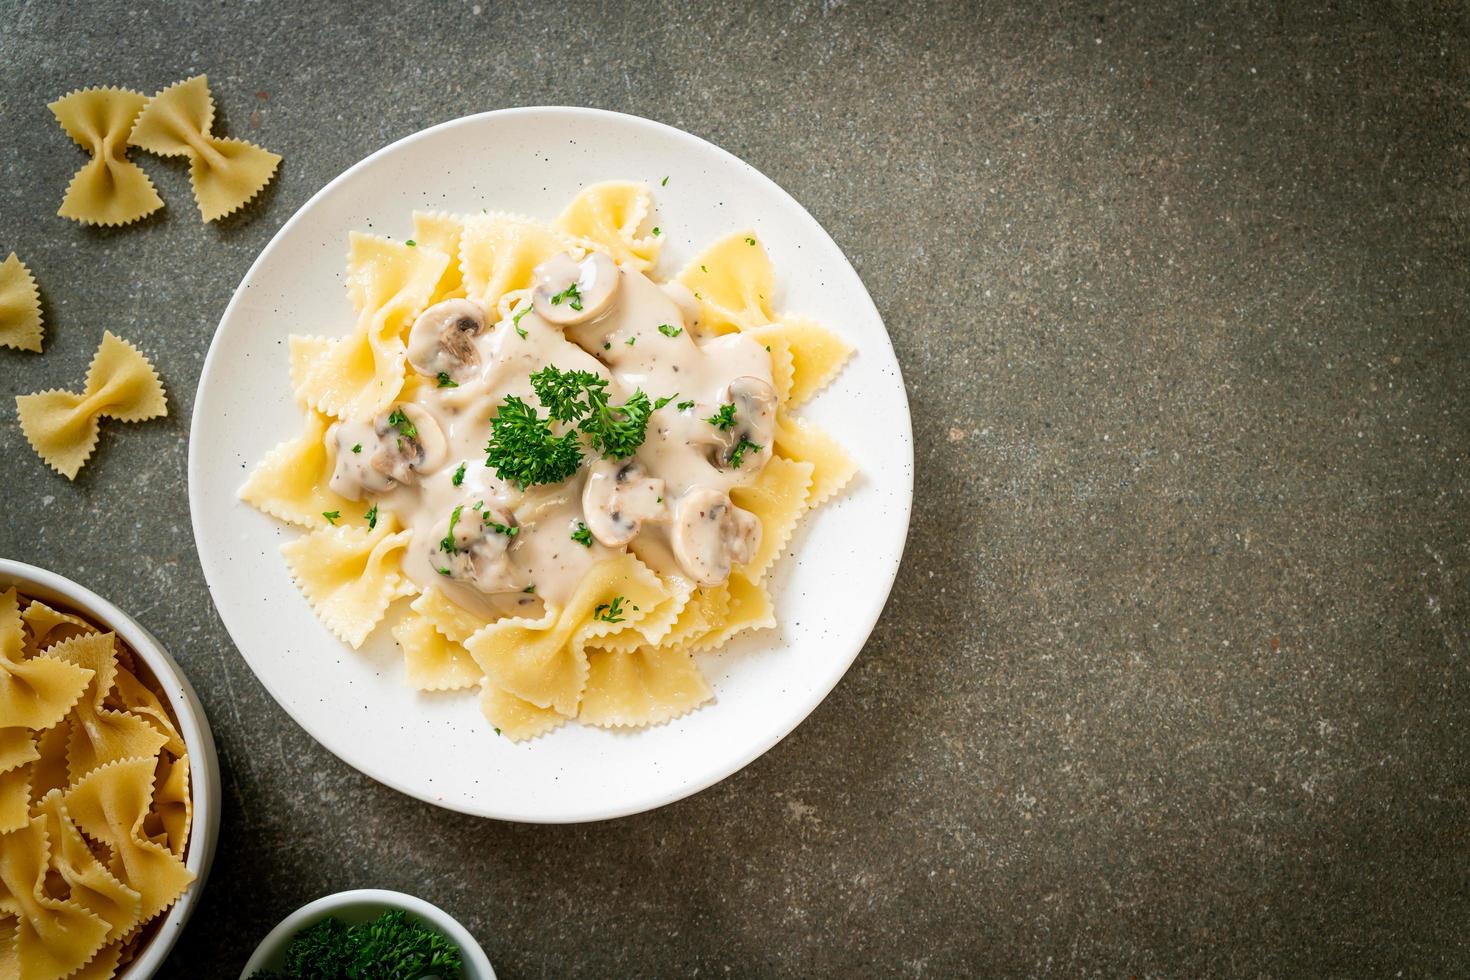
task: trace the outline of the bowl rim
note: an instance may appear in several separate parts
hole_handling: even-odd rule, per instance
[[[220,806],[220,786],[217,751],[207,718],[189,679],[165,648],[137,620],[94,591],[59,573],[12,559],[0,558],[0,589],[14,587],[30,596],[27,586],[52,595],[34,595],[44,601],[51,597],[113,629],[148,666],[168,697],[190,756],[190,788],[193,810],[185,864],[196,877],[163,918],[152,938],[117,976],[122,980],[147,980],[161,967],[179,938],[204,889],[216,847]]]
[[[453,916],[437,906],[416,896],[388,889],[362,888],[327,894],[307,903],[286,916],[257,944],[240,975],[241,980],[246,980],[263,967],[272,955],[301,930],[337,910],[355,906],[387,906],[409,912],[429,922],[459,947],[466,963],[473,966],[477,973],[469,976],[469,980],[495,980],[495,974],[487,954],[469,930]]]
[[[568,824],[597,822],[648,812],[689,797],[735,775],[780,743],[819,707],[842,680],[868,642],[892,594],[902,562],[912,517],[914,458],[912,412],[898,359],[882,316],[851,260],[817,219],[800,202],[765,173],[714,142],[667,123],[632,114],[584,106],[530,105],[501,108],[454,118],[417,130],[378,148],[342,171],[304,201],[255,256],[223,310],[200,371],[200,390],[218,370],[219,331],[244,300],[244,288],[272,251],[336,188],[403,147],[454,129],[474,127],[487,120],[544,114],[614,120],[690,142],[747,171],[847,263],[856,278],[857,292],[851,299],[883,327],[880,342],[887,344],[902,397],[893,409],[901,413],[906,438],[903,447],[901,518],[890,527],[892,562],[884,569],[880,600],[851,618],[862,620],[862,639],[840,663],[834,661],[830,682],[772,736],[751,742],[729,764],[711,768],[694,777],[615,805],[588,805],[573,813],[548,813],[512,807],[472,808],[439,800],[388,770],[363,766],[316,733],[270,675],[257,671],[237,637],[230,618],[215,604],[223,626],[254,676],[294,722],[328,752],[375,781],[424,802],[483,818],[537,824]],[[197,550],[204,533],[205,510],[196,499],[202,480],[203,457],[197,437],[210,402],[197,393],[191,414],[187,471],[191,524]],[[198,556],[212,603],[215,599],[218,552],[207,562],[201,549]]]

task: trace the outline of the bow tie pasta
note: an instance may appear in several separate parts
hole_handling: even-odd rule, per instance
[[[107,978],[128,964],[147,937],[144,926],[171,907],[194,879],[185,862],[193,813],[186,748],[164,694],[120,639],[82,618],[11,590],[0,593],[0,717],[8,727],[0,727],[0,963],[27,980],[56,980],[76,976]]]
[[[496,732],[517,740],[543,735],[570,720],[603,727],[633,727],[667,722],[714,698],[698,657],[742,633],[776,626],[770,574],[804,515],[842,490],[857,468],[833,439],[793,413],[836,375],[853,349],[818,323],[779,310],[771,260],[754,232],[738,232],[715,243],[671,282],[651,277],[661,246],[648,187],[621,180],[587,187],[551,225],[522,215],[418,213],[404,243],[354,232],[348,243],[347,283],[357,325],[342,338],[290,337],[290,384],[305,416],[303,433],[268,452],[239,492],[242,500],[306,532],[281,548],[294,581],[329,630],[355,649],[386,619],[404,655],[406,683],[420,691],[480,690],[480,708]]]

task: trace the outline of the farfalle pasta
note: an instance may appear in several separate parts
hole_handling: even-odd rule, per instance
[[[124,422],[142,421],[167,415],[167,405],[163,385],[148,359],[128,342],[106,331],[90,366],[81,393],[55,389],[16,397],[17,412],[21,428],[31,446],[47,464],[69,479],[73,480],[96,446],[102,417]]]
[[[659,724],[692,710],[714,697],[697,656],[743,633],[775,627],[771,572],[803,515],[841,490],[856,468],[832,439],[793,413],[839,371],[852,348],[814,322],[777,309],[771,260],[753,231],[721,238],[669,283],[650,278],[663,236],[653,234],[653,196],[643,183],[611,182],[583,189],[552,225],[522,215],[415,213],[409,240],[352,234],[346,278],[358,325],[342,339],[294,335],[289,342],[291,386],[305,413],[303,432],[269,452],[239,492],[247,503],[308,531],[281,550],[308,603],[333,633],[356,648],[386,619],[404,656],[407,686],[429,693],[478,689],[481,710],[495,731],[516,741],[546,734],[572,719],[605,728]]]
[[[81,223],[97,225],[120,225],[136,221],[163,207],[163,203],[149,178],[138,165],[127,158],[128,142],[136,121],[149,99],[143,94],[119,88],[105,87],[75,91],[48,105],[59,124],[76,143],[91,154],[91,159],[75,174],[67,188],[58,215]]]
[[[10,703],[0,692],[0,718],[13,726],[0,729],[0,964],[9,976],[38,980],[84,977],[105,980],[126,966],[149,934],[147,925],[173,905],[194,878],[186,863],[193,812],[188,777],[188,753],[166,699],[126,646],[111,632],[77,615],[11,589],[0,593],[0,665],[12,686]],[[30,711],[15,711],[14,684],[21,684]]]
[[[0,345],[35,352],[41,351],[44,332],[37,284],[29,269],[12,251],[0,266]]]
[[[137,114],[128,138],[130,144],[159,155],[188,157],[193,194],[204,222],[215,221],[242,208],[269,183],[282,157],[244,140],[213,136],[214,106],[206,76],[202,75],[172,85],[145,102]]]

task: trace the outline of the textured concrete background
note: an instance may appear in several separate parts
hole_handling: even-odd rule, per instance
[[[137,341],[158,363],[172,398],[167,421],[106,428],[100,451],[73,486],[41,467],[4,409],[1,552],[72,575],[135,613],[172,648],[200,688],[221,743],[227,811],[209,890],[168,976],[230,975],[276,919],[317,894],[361,885],[405,889],[443,905],[473,928],[503,977],[1470,974],[1470,594],[1470,370],[1470,15],[1462,3],[1109,4],[689,6],[673,0],[614,6],[149,4],[100,3],[0,5],[0,250],[17,249],[41,279],[50,327],[44,357],[0,350],[4,396],[78,380],[104,327]],[[744,157],[792,192],[832,233],[864,276],[892,331],[915,413],[917,496],[907,557],[886,616],[846,680],[789,740],[727,782],[664,810],[606,825],[556,828],[495,824],[440,811],[382,788],[334,759],[287,719],[253,678],[214,616],[192,548],[185,494],[187,418],[216,319],[255,253],[312,191],[370,151],[427,125],[487,108],[540,103],[586,104],[641,114],[688,129]],[[282,174],[258,206],[216,228],[197,221],[183,166],[146,157],[169,210],[127,230],[93,232],[53,216],[80,155],[50,118],[45,102],[88,83],[154,89],[208,71],[227,131],[284,154]]]

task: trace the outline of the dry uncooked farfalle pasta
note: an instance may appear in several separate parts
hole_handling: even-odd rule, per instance
[[[149,100],[139,115],[130,135],[130,144],[160,155],[189,157],[193,191],[203,219],[211,222],[238,210],[268,184],[282,157],[247,141],[211,136],[214,108],[206,77],[202,75],[171,85]]]
[[[167,405],[163,385],[148,359],[131,344],[106,331],[89,368],[84,389],[80,394],[56,389],[16,397],[19,422],[28,441],[46,463],[71,480],[92,453],[98,438],[99,420],[104,417],[130,423],[167,415]]]
[[[43,327],[37,285],[29,270],[12,251],[0,266],[0,345],[37,352],[42,350]]]
[[[92,159],[76,173],[69,185],[58,213],[62,217],[93,225],[120,225],[135,221],[161,208],[163,203],[147,175],[126,156],[129,136],[138,117],[148,100],[143,94],[119,88],[105,87],[75,91],[48,105],[58,121],[76,143],[92,154]]]
[[[148,922],[171,908],[195,878],[187,864],[193,811],[188,750],[162,686],[119,637],[72,613],[50,607],[11,588],[0,592],[0,757],[0,977],[28,980],[105,980],[125,968],[152,935]]]

